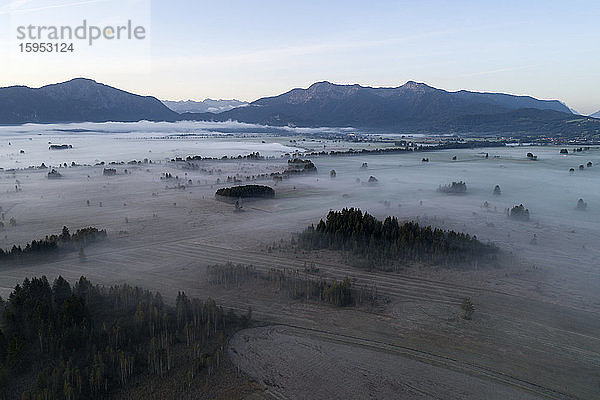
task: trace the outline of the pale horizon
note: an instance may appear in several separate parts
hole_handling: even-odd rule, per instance
[[[0,0],[0,49],[14,52],[14,26],[31,20],[56,23],[51,17],[75,23],[85,18],[92,23],[110,23],[124,18],[144,23],[148,31],[148,39],[140,46],[118,51],[101,45],[67,56],[24,58],[20,56],[0,65],[0,86],[24,85],[36,87],[80,77],[85,77],[134,93],[172,100],[233,99],[248,101],[275,95],[320,81],[378,87],[398,86],[411,80],[449,91],[463,90],[506,93],[560,101],[581,114],[588,115],[600,110],[600,56],[590,44],[600,41],[600,34],[595,16],[600,15],[600,3],[582,0],[574,3],[532,1],[495,4],[468,1],[457,4],[435,1],[421,3],[381,1],[367,7],[361,2],[305,2],[298,4],[264,1],[252,4],[236,1],[221,6],[206,2],[190,3],[178,0],[166,4],[157,1],[131,0],[120,2],[113,0],[76,1],[60,0]]]

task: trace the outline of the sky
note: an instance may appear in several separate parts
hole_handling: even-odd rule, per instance
[[[580,113],[587,114],[600,110],[600,23],[600,1],[368,1],[293,1],[243,1],[57,0],[0,0],[0,86],[18,85],[39,86],[79,77],[86,77],[136,93],[172,100],[215,98],[235,98],[248,101],[281,93],[296,87],[306,87],[317,81],[374,86],[400,86],[410,79],[444,89],[501,92],[560,100]],[[67,54],[28,54],[19,52],[16,27],[29,25],[80,25],[83,19],[101,27],[131,21],[144,27],[146,34],[145,40],[98,41],[91,46],[78,42],[74,52]]]

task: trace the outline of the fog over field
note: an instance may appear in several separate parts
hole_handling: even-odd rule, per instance
[[[60,274],[71,281],[84,275],[100,284],[131,283],[172,296],[182,289],[192,295],[213,296],[222,306],[244,311],[250,304],[259,320],[296,328],[242,331],[233,341],[240,368],[263,384],[271,394],[295,399],[308,395],[299,379],[352,361],[352,345],[362,348],[355,360],[365,370],[383,356],[385,365],[426,368],[454,398],[478,398],[481,389],[505,398],[599,398],[600,384],[597,373],[600,362],[600,277],[598,273],[600,222],[600,148],[593,147],[574,152],[572,146],[521,146],[379,154],[310,156],[319,173],[275,181],[269,177],[255,182],[275,188],[276,198],[242,202],[244,212],[235,212],[233,205],[215,200],[214,195],[234,175],[244,183],[247,177],[283,171],[288,165],[286,153],[370,147],[366,144],[313,138],[314,129],[276,129],[233,123],[179,123],[30,125],[0,128],[0,201],[5,226],[0,233],[0,247],[8,249],[60,231],[64,224],[73,231],[90,225],[108,231],[109,241],[85,249],[85,257],[74,254],[22,263],[0,261],[0,295],[5,298],[24,277],[44,274],[53,279]],[[315,254],[294,253],[285,246],[273,248],[274,243],[288,242],[292,234],[344,207],[358,207],[382,219],[388,215],[476,235],[481,241],[495,243],[505,255],[502,266],[461,269],[409,265],[398,274],[352,269],[337,253]],[[337,310],[332,307],[292,301],[264,288],[242,287],[235,291],[207,284],[206,266],[227,261],[252,264],[259,268],[301,268],[307,261],[316,263],[320,276],[374,285],[389,302],[375,310]],[[384,394],[400,390],[417,398],[439,398],[443,393],[425,390],[431,381],[411,383],[401,374],[386,376],[383,367],[368,373],[349,368],[343,381],[375,385],[385,378]],[[260,365],[262,342],[268,343],[270,362],[286,364],[287,350],[303,355],[297,370],[279,378]],[[169,159],[191,155],[213,157],[246,155],[256,151],[268,160],[201,160],[193,168]],[[105,176],[99,162],[142,160],[148,158],[155,163],[113,165],[118,175]],[[471,296],[477,308],[472,322],[460,318],[460,300]],[[530,221],[508,219],[507,210],[521,203],[530,211]],[[439,186],[460,181],[466,182],[467,193],[447,194],[438,190]],[[48,180],[48,169],[26,168],[43,164],[57,169],[63,177]],[[49,143],[73,145],[72,149],[48,150]],[[60,164],[73,162],[84,165],[58,168]],[[577,207],[579,198],[588,204],[585,210]],[[344,133],[348,129],[330,129],[325,133]],[[315,351],[315,366],[310,363],[310,351]],[[492,194],[496,184],[501,188],[501,195]],[[409,347],[423,353],[406,354]],[[178,180],[163,179],[166,172]],[[8,219],[15,218],[16,226],[9,225]],[[335,396],[324,390],[322,396]]]
[[[141,122],[139,123],[83,123],[60,125],[42,125],[30,124],[18,127],[0,127],[0,168],[25,168],[29,166],[39,166],[42,162],[51,165],[74,162],[80,164],[93,164],[101,162],[141,160],[148,158],[155,161],[200,154],[205,157],[213,157],[245,155],[257,151],[266,156],[279,156],[285,153],[294,152],[296,148],[275,143],[261,143],[259,136],[269,129],[245,124],[233,123],[212,124],[208,123],[167,123]],[[49,151],[50,144],[72,144],[73,149]],[[232,138],[232,134],[248,136],[247,140],[243,142]],[[201,140],[208,137],[212,140]]]

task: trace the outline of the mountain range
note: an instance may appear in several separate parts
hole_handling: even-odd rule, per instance
[[[236,101],[167,102],[171,107],[181,110],[211,110],[207,112],[176,112],[154,97],[136,95],[85,78],[78,78],[66,82],[35,88],[20,86],[0,88],[0,124],[72,122],[136,121],[140,120],[161,121],[191,120],[212,121],[236,120],[242,122],[278,126],[319,127],[351,127],[402,133],[437,133],[565,136],[600,135],[600,120],[575,114],[564,104],[556,100],[539,100],[529,96],[517,96],[508,94],[471,92],[465,90],[450,92],[412,81],[398,87],[376,88],[357,85],[339,85],[324,81],[313,84],[306,89],[296,88],[277,96],[262,98],[248,104]],[[231,109],[215,113],[221,107]]]
[[[258,99],[246,107],[231,110],[217,115],[197,114],[183,114],[182,118],[214,121],[235,120],[243,122],[272,125],[315,126],[350,126],[361,128],[388,130],[399,132],[460,133],[492,133],[539,132],[545,130],[574,131],[566,122],[577,118],[566,105],[556,100],[540,100],[527,96],[518,96],[500,93],[484,93],[465,91],[450,92],[420,83],[410,81],[401,86],[390,88],[375,88],[356,85],[339,85],[328,82],[318,82],[305,89],[298,88],[277,96]]]
[[[247,106],[249,102],[240,101],[235,99],[227,100],[220,99],[216,100],[208,98],[202,101],[195,101],[191,100],[183,101],[174,101],[162,100],[162,103],[172,110],[178,113],[204,113],[208,112],[213,113],[219,113],[240,107]]]
[[[592,117],[596,118],[600,118],[600,110],[595,113],[590,115]]]

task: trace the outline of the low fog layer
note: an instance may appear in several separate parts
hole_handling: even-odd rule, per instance
[[[200,132],[194,135],[175,129],[171,131],[159,132],[99,132],[95,131],[85,132],[63,132],[51,130],[38,133],[25,133],[17,135],[0,135],[0,168],[8,169],[17,168],[27,168],[31,166],[39,166],[43,163],[48,166],[55,166],[65,163],[71,166],[71,163],[92,165],[101,162],[116,162],[149,159],[155,161],[164,161],[172,158],[199,155],[206,157],[221,157],[225,155],[232,157],[258,152],[262,155],[279,157],[284,154],[299,151],[297,147],[276,143],[264,143],[255,133],[243,141],[225,134],[211,131],[210,138],[204,137]],[[50,144],[59,145],[65,144],[72,145],[73,149],[49,150]]]
[[[539,265],[564,265],[565,269],[585,267],[593,268],[599,250],[593,240],[600,228],[600,193],[594,185],[600,174],[600,153],[597,148],[561,156],[559,147],[508,147],[473,150],[451,150],[432,152],[364,156],[312,157],[320,173],[316,175],[296,177],[279,184],[284,194],[264,207],[275,207],[274,212],[260,217],[265,230],[284,224],[292,232],[300,230],[310,221],[316,222],[331,209],[355,206],[380,216],[396,215],[402,219],[421,218],[433,224],[476,234],[483,240],[495,242]],[[250,138],[152,139],[152,133],[128,134],[104,134],[74,133],[59,135],[55,132],[41,135],[13,135],[0,144],[0,160],[23,167],[44,162],[50,166],[58,163],[141,160],[145,158],[161,161],[178,156],[194,155],[213,156],[247,154],[254,151],[278,157],[287,152],[299,150],[290,140]],[[212,197],[217,179],[224,182],[228,176],[237,175],[242,179],[259,173],[281,171],[286,167],[285,160],[251,162],[201,163],[202,171],[181,170],[174,164],[156,166],[146,172],[143,168],[129,168],[133,175],[116,179],[139,182],[146,181],[159,188],[165,185],[159,180],[160,171],[171,170],[173,174],[194,182],[187,195],[191,200],[196,196]],[[31,203],[68,184],[59,195],[66,197],[70,190],[78,191],[79,180],[84,179],[92,186],[109,179],[99,176],[102,170],[82,167],[58,170],[64,175],[60,181],[48,181],[45,171],[18,171],[14,174],[4,173],[0,182],[5,210],[10,203],[17,210],[23,207],[31,208]],[[507,218],[506,209],[521,204],[530,210],[530,222],[519,222]],[[436,189],[454,181],[465,181],[467,194],[445,194]],[[9,232],[3,242],[4,247],[34,238]],[[71,143],[75,148],[66,150],[47,150],[48,138],[54,143]],[[254,219],[247,215],[235,219],[236,232],[245,232],[245,219]],[[305,147],[322,148],[320,143],[293,139]],[[585,210],[576,209],[580,197],[588,204]],[[501,186],[501,196],[492,195],[495,185]],[[534,162],[526,157],[531,151],[538,157]],[[17,180],[23,192],[13,194]],[[370,176],[376,177],[377,183],[368,183]],[[336,178],[330,178],[330,170],[336,170]],[[24,155],[13,151],[24,148]]]
[[[447,359],[462,360],[468,372],[473,364],[483,366],[483,377],[493,376],[519,390],[526,381],[533,392],[548,398],[538,385],[582,398],[597,398],[600,387],[589,382],[597,376],[597,337],[600,296],[597,266],[600,250],[595,242],[600,230],[600,194],[595,184],[600,174],[600,152],[597,148],[561,155],[559,147],[521,147],[371,155],[310,157],[318,169],[318,174],[296,175],[277,183],[267,175],[285,170],[289,163],[279,155],[296,148],[316,150],[357,147],[355,143],[239,133],[228,137],[180,138],[176,136],[144,132],[128,133],[51,132],[20,137],[14,133],[1,138],[2,161],[18,160],[20,165],[77,161],[92,157],[102,161],[143,160],[150,147],[158,164],[117,165],[115,176],[104,176],[102,166],[57,168],[61,176],[48,179],[48,169],[0,170],[0,203],[4,217],[0,245],[3,249],[59,232],[64,224],[73,231],[90,225],[108,231],[108,240],[86,247],[84,252],[36,258],[34,262],[6,262],[0,275],[0,293],[4,298],[22,278],[46,274],[51,280],[59,274],[72,281],[83,275],[101,284],[126,283],[160,291],[166,298],[174,298],[181,289],[191,296],[214,297],[218,303],[244,313],[250,305],[257,319],[296,326],[301,331],[271,336],[279,353],[268,353],[275,366],[300,344],[307,360],[319,359],[322,371],[331,371],[354,347],[341,349],[318,337],[312,349],[303,346],[304,329],[326,332],[345,345],[351,336],[358,347],[365,338],[377,351],[362,354],[368,364],[378,363],[378,357],[396,357],[388,362],[405,365],[406,358],[390,350],[390,346],[421,349],[440,356],[435,365],[447,365]],[[312,254],[277,248],[298,232],[325,217],[329,210],[356,206],[381,218],[389,215],[477,235],[483,241],[491,241],[512,255],[501,268],[462,269],[412,265],[395,274],[351,268],[336,253]],[[258,285],[231,289],[210,285],[206,275],[207,266],[227,262],[253,264],[258,268],[300,269],[313,262],[319,274],[329,279],[350,278],[353,283],[373,285],[384,303],[373,310],[340,309],[284,298],[282,294]],[[232,204],[215,200],[215,190],[254,178],[276,190],[275,199],[243,200],[241,212]],[[222,150],[234,155],[257,151],[277,158],[265,160],[194,160],[194,166],[164,161],[180,155],[222,156]],[[418,384],[420,388],[467,385],[471,393],[477,393],[477,382],[466,375],[442,377],[432,373],[436,382]],[[273,385],[304,386],[303,375],[314,373],[311,362],[298,365],[299,374],[268,376]],[[238,349],[251,366],[264,358],[250,343]],[[529,210],[530,221],[510,219],[505,210],[520,204]],[[471,296],[476,309],[472,321],[461,317],[460,301]],[[49,151],[46,146],[53,134],[74,149]],[[467,193],[443,193],[438,187],[463,181]],[[4,152],[9,140],[33,146],[18,154]],[[362,376],[362,370],[348,380],[366,379],[366,384],[379,384],[381,375]],[[264,370],[249,368],[259,380]],[[576,208],[580,197],[588,207]],[[492,194],[497,184],[502,194]],[[431,367],[428,354],[424,360]]]

